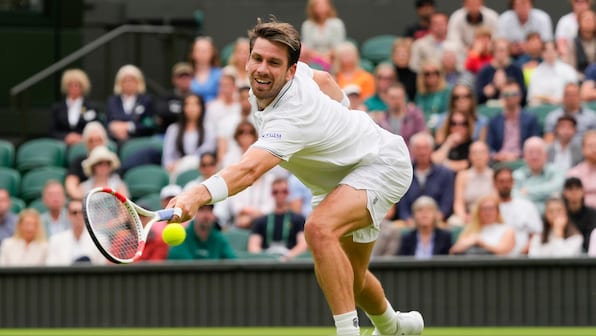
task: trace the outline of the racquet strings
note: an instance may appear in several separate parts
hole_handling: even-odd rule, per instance
[[[139,232],[135,219],[129,212],[122,202],[120,202],[114,195],[104,192],[98,192],[89,195],[90,199],[87,202],[87,218],[93,232],[99,243],[107,253],[118,259],[126,260],[134,257],[137,251],[139,244]]]

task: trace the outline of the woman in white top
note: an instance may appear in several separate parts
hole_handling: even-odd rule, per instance
[[[306,9],[307,20],[302,23],[301,31],[302,43],[302,57],[309,63],[317,63],[328,71],[332,60],[333,51],[337,45],[346,40],[346,33],[345,26],[342,20],[338,18],[336,10],[331,0],[309,0]]]
[[[532,73],[529,82],[527,99],[529,105],[534,106],[545,104],[561,104],[565,87],[569,83],[575,83],[579,80],[577,74],[574,68],[558,59],[557,51],[554,42],[545,42],[542,54],[543,62],[538,65]]]
[[[480,198],[475,205],[470,222],[460,235],[457,241],[450,251],[451,254],[480,254],[507,255],[512,252],[515,246],[515,235],[514,230],[505,224],[499,212],[499,199],[494,195],[488,195]]]
[[[90,190],[97,187],[109,187],[127,196],[129,195],[128,189],[125,183],[120,177],[116,171],[120,166],[120,162],[116,154],[112,152],[105,146],[98,146],[91,151],[88,158],[82,162],[83,170],[88,179],[80,184],[79,188],[82,195],[86,194]]]
[[[545,209],[543,223],[543,230],[542,234],[533,236],[531,240],[528,255],[531,257],[569,257],[581,255],[582,251],[583,237],[576,227],[569,220],[564,202],[561,198],[555,197],[548,199],[545,204]]]
[[[39,213],[34,209],[25,209],[20,212],[15,231],[13,236],[4,240],[0,249],[0,266],[29,266],[44,265],[47,255],[48,249],[48,245],[43,225]]]

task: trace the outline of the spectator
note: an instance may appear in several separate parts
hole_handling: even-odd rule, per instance
[[[360,67],[360,58],[357,47],[351,42],[342,42],[335,48],[334,65],[334,74],[340,87],[344,89],[347,85],[354,84],[360,87],[361,93],[361,99],[365,100],[375,93],[375,84],[374,77],[368,72]]]
[[[137,260],[142,261],[161,261],[167,259],[169,247],[162,239],[162,234],[163,230],[167,224],[164,220],[163,222],[158,222],[153,225],[148,235],[145,247],[142,256]],[[160,191],[160,200],[161,208],[166,208],[170,200],[179,194],[183,189],[179,186],[174,184],[170,184],[163,187]]]
[[[272,184],[272,195],[275,201],[275,207],[273,212],[254,220],[248,242],[248,252],[253,253],[266,253],[279,255],[283,261],[294,258],[307,251],[308,247],[304,235],[304,228],[305,218],[301,215],[290,210],[288,202],[289,186],[286,178],[276,178]]]
[[[189,223],[186,229],[186,240],[180,245],[169,248],[168,257],[169,260],[186,260],[209,259],[213,260],[218,259],[235,259],[236,255],[228,241],[219,231],[214,229],[217,219],[213,211],[213,205],[202,205],[198,210],[194,218]]]
[[[220,77],[218,97],[208,105],[205,117],[207,130],[216,138],[218,158],[223,158],[228,149],[230,141],[233,141],[233,135],[236,127],[242,118],[241,112],[242,108],[241,104],[238,99],[235,76],[225,73]]]
[[[302,57],[309,63],[315,63],[321,65],[324,69],[328,70],[334,56],[334,51],[338,45],[346,40],[346,31],[344,23],[337,15],[337,11],[333,4],[332,0],[309,0],[306,9],[306,14],[307,18],[302,24],[301,30],[302,44]]]
[[[290,210],[295,213],[300,214],[305,218],[309,216],[312,210],[312,193],[295,175],[291,174],[288,178],[289,196],[288,200],[289,202]]]
[[[499,212],[499,200],[494,196],[488,195],[480,198],[475,205],[470,222],[465,228],[449,252],[452,254],[459,254],[476,255],[480,254],[499,255],[508,255],[514,250],[515,244],[515,234],[513,229],[505,224]]]
[[[215,152],[205,152],[200,155],[198,168],[199,172],[199,176],[195,179],[189,182],[184,186],[184,190],[192,187],[197,185],[203,181],[214,175],[217,171],[217,157]]]
[[[535,115],[521,108],[522,94],[519,83],[512,80],[508,80],[503,87],[501,94],[503,107],[503,111],[490,119],[487,128],[487,142],[491,151],[492,159],[497,162],[509,162],[518,160],[521,156],[523,144],[530,136],[540,136],[540,127],[537,119]]]
[[[580,143],[585,132],[590,129],[596,129],[596,113],[590,109],[581,105],[580,92],[580,86],[576,83],[567,83],[564,87],[563,91],[562,104],[561,108],[556,109],[548,114],[545,120],[544,131],[544,137],[547,142],[552,142],[555,138],[555,128],[559,118],[564,115],[572,116],[576,120],[577,131],[574,138],[575,142]],[[548,80],[554,80],[553,78]]]
[[[561,104],[565,89],[566,83],[577,83],[578,79],[576,72],[572,67],[558,59],[557,52],[553,42],[548,42],[544,44],[543,58],[543,62],[538,65],[532,73],[528,88],[528,105],[533,106],[545,104]]]
[[[354,110],[364,110],[366,109],[364,105],[363,106],[363,101],[361,97],[361,90],[359,86],[355,84],[349,84],[342,89],[349,101],[349,109]]]
[[[576,133],[576,127],[577,123],[573,116],[567,115],[562,115],[558,120],[555,129],[555,138],[553,142],[547,145],[547,162],[555,167],[559,171],[565,172],[582,161],[582,153],[580,143],[573,140]]]
[[[145,93],[146,89],[144,75],[138,67],[129,64],[121,67],[116,74],[114,89],[114,95],[108,98],[107,116],[108,128],[111,136],[121,143],[132,137],[153,135],[155,128],[151,96]]]
[[[14,233],[15,227],[17,222],[18,216],[12,212],[11,207],[11,201],[9,192],[6,189],[0,188],[0,246],[5,239],[11,237]]]
[[[581,74],[585,71],[590,64],[596,62],[596,54],[593,50],[596,42],[596,13],[591,10],[587,10],[579,14],[578,21],[578,29],[576,37],[569,46],[566,61]]]
[[[76,157],[70,162],[65,180],[65,188],[68,197],[72,199],[82,199],[84,195],[81,192],[79,188],[80,183],[88,179],[83,170],[82,162],[87,158],[89,153],[95,148],[99,146],[108,146],[108,137],[105,129],[100,122],[95,121],[87,124],[83,131],[83,139],[87,152],[86,154]]]
[[[435,141],[440,144],[444,142],[448,134],[445,132],[449,129],[446,127],[445,120],[450,120],[451,116],[456,113],[463,114],[467,119],[469,118],[473,127],[471,135],[473,141],[477,140],[486,141],[486,127],[488,120],[483,116],[479,116],[477,113],[477,107],[472,87],[466,84],[459,83],[452,88],[449,100],[449,108],[447,113],[440,115],[437,120],[435,131]]]
[[[568,54],[568,50],[573,43],[578,31],[578,19],[581,13],[592,8],[592,0],[570,0],[572,8],[572,12],[562,16],[557,23],[555,30],[555,36],[557,47],[562,58],[565,59]]]
[[[365,109],[370,113],[385,111],[388,108],[385,102],[388,88],[397,82],[396,74],[393,65],[389,63],[381,63],[376,66],[374,73],[375,85],[375,93],[370,97],[364,101]]]
[[[471,167],[465,170],[458,172],[455,178],[454,201],[454,216],[451,217],[448,222],[451,226],[462,226],[469,223],[472,207],[481,196],[492,194],[494,189],[493,182],[493,171],[489,165],[489,152],[486,143],[480,141],[476,141],[470,146],[469,157]]]
[[[207,36],[200,36],[195,39],[190,56],[190,61],[194,69],[194,77],[191,83],[191,91],[195,94],[203,97],[207,105],[217,97],[219,82],[222,72],[219,66],[219,55],[212,39]]]
[[[536,235],[531,239],[528,256],[533,257],[568,257],[579,256],[582,252],[582,248],[583,238],[581,234],[569,219],[566,211],[564,202],[561,198],[551,197],[546,201],[544,218],[543,223],[543,231],[541,235]]]
[[[481,28],[487,32],[489,36],[496,33],[498,24],[499,14],[495,11],[483,5],[485,0],[464,0],[462,8],[458,9],[452,13],[449,19],[447,39],[455,41],[459,45],[463,47],[460,52],[464,53],[460,57],[465,57],[468,50],[472,49],[477,35],[477,31]]]
[[[482,26],[476,29],[473,43],[470,47],[464,65],[465,69],[476,75],[481,68],[488,64],[490,64],[493,58],[492,43],[492,33],[489,28]]]
[[[524,161],[524,165],[514,171],[513,175],[515,183],[513,192],[513,196],[525,198],[533,202],[540,213],[544,213],[544,202],[552,195],[560,191],[564,181],[564,173],[553,166],[547,163],[547,159],[546,144],[542,138],[536,136],[530,138],[525,141],[523,151]]]
[[[523,73],[521,68],[511,62],[509,52],[509,43],[503,39],[497,39],[493,41],[493,58],[490,63],[481,68],[477,75],[476,82],[476,92],[478,105],[488,103],[499,98],[508,80],[511,79],[518,83],[520,91],[522,97],[521,102],[525,102],[526,92],[526,88]]]
[[[436,12],[432,14],[430,20],[429,33],[423,37],[413,42],[410,61],[410,68],[417,72],[421,72],[423,64],[429,61],[439,62],[439,56],[443,50],[443,46],[447,39],[447,28],[448,16],[444,13]]]
[[[450,232],[442,229],[438,228],[440,222],[439,210],[437,204],[433,198],[426,196],[420,196],[412,205],[413,218],[415,229],[402,236],[400,245],[397,254],[401,256],[413,256],[418,259],[428,259],[435,255],[448,255],[452,245],[452,237]]]
[[[431,17],[435,11],[435,0],[416,0],[415,3],[416,14],[418,18],[417,22],[407,25],[403,34],[403,36],[411,40],[416,40],[421,38],[428,34],[429,30],[430,21]]]
[[[590,247],[591,242],[595,244],[596,240],[591,241],[590,236],[592,232],[596,229],[596,208],[590,207],[585,204],[584,197],[585,195],[582,182],[578,177],[570,177],[565,180],[562,194],[569,219],[581,233],[583,237],[583,251],[587,252]]]
[[[202,97],[197,95],[192,94],[184,97],[184,103],[183,112],[178,122],[169,126],[165,135],[163,144],[162,165],[166,168],[173,180],[180,173],[198,166],[199,155],[204,152],[215,151],[216,145],[216,141],[211,129],[207,127],[205,120],[205,105]]]
[[[439,207],[439,219],[442,221],[450,216],[452,212],[454,189],[454,175],[452,171],[441,165],[434,164],[431,160],[431,156],[434,145],[434,141],[432,135],[425,133],[418,133],[411,138],[409,146],[413,161],[414,177],[410,187],[398,205],[399,218],[405,221],[408,227],[413,227],[413,223],[411,209],[415,200],[424,195],[429,196],[435,200]]]
[[[544,48],[544,42],[538,32],[530,32],[526,37],[524,47],[524,53],[518,56],[514,63],[520,67],[524,75],[526,86],[529,85],[529,81],[534,70],[543,60],[542,55]]]
[[[512,255],[528,254],[529,240],[532,235],[542,232],[542,223],[538,212],[535,205],[527,199],[512,196],[512,192],[514,183],[513,176],[513,172],[510,167],[503,166],[495,170],[494,175],[494,184],[499,200],[499,208],[506,224],[514,229],[515,233],[515,247],[511,254]]]
[[[445,75],[445,79],[448,87],[451,88],[460,82],[465,83],[472,83],[474,78],[473,74],[462,71],[461,67],[458,67],[458,49],[453,42],[446,42],[440,55],[440,64],[443,71]]]
[[[590,247],[588,251],[588,255],[591,257],[596,257],[596,243],[592,244],[590,244]],[[594,230],[593,230],[590,236],[590,241],[592,242],[596,242],[596,229]]]
[[[232,53],[228,60],[228,64],[223,68],[223,73],[228,74],[232,76],[236,79],[235,86],[239,88],[242,87],[249,86],[249,82],[248,75],[246,71],[246,64],[248,60],[250,52],[250,46],[249,39],[244,37],[240,37],[235,41]]]
[[[385,100],[387,104],[387,110],[383,113],[377,119],[378,124],[383,128],[395,134],[402,135],[407,145],[412,136],[416,133],[426,131],[426,124],[424,118],[423,112],[413,104],[408,104],[404,87],[399,82],[390,86],[387,90]]]
[[[4,240],[0,248],[0,266],[8,267],[13,266],[44,266],[48,251],[48,246],[42,222],[39,213],[34,209],[25,209],[20,212],[15,230],[14,235]]]
[[[109,187],[117,191],[126,196],[129,195],[127,187],[125,183],[120,177],[116,171],[120,166],[120,162],[117,156],[106,147],[104,146],[100,146],[93,149],[89,155],[89,157],[82,162],[84,172],[88,179],[80,184],[79,188],[82,195],[86,194],[90,190],[97,187]]]
[[[96,247],[86,229],[84,222],[82,209],[83,205],[81,200],[71,200],[68,204],[67,209],[70,227],[66,230],[56,234],[50,237],[48,247],[48,253],[46,261],[46,265],[53,266],[66,266],[81,262],[89,262],[93,264],[105,264],[106,260]]]
[[[252,112],[252,107],[250,103],[249,98],[250,86],[243,86],[238,88],[238,92],[239,100],[241,107],[241,121],[248,121],[254,124],[254,118]]]
[[[543,41],[553,41],[553,36],[552,21],[550,15],[539,9],[533,7],[533,0],[510,0],[510,9],[500,15],[498,23],[498,36],[506,39],[511,42],[511,53],[515,58],[524,52],[522,43],[528,34],[532,32],[538,32]]]
[[[163,134],[167,131],[168,126],[176,122],[179,118],[183,109],[184,97],[191,93],[190,89],[190,85],[193,75],[193,71],[192,67],[189,63],[179,62],[174,65],[172,69],[172,78],[171,78],[173,89],[164,96],[159,99],[156,105],[156,121],[159,134]]]
[[[438,144],[436,149],[431,156],[433,163],[443,165],[455,172],[461,171],[469,167],[469,161],[468,161],[470,146],[473,142],[472,138],[472,134],[474,130],[474,120],[472,116],[457,112],[453,112],[448,114],[448,119],[444,124],[443,131],[446,135],[445,139],[442,143]]]
[[[42,193],[42,201],[47,210],[41,214],[41,218],[44,225],[44,229],[47,234],[47,237],[50,238],[54,235],[67,230],[71,227],[67,210],[65,207],[66,203],[66,197],[63,185],[58,180],[49,180],[44,186]]]
[[[85,98],[89,94],[91,87],[90,81],[85,72],[79,69],[69,69],[62,74],[61,87],[62,93],[66,95],[66,99],[56,103],[52,106],[51,111],[50,126],[49,124],[50,135],[57,139],[64,141],[67,146],[73,145],[82,141],[82,132],[86,124],[99,119],[97,107],[91,102]]]
[[[391,58],[397,76],[397,80],[405,86],[408,99],[411,102],[415,100],[417,89],[417,75],[415,71],[411,69],[409,65],[411,57],[411,43],[408,39],[398,38],[394,41]]]
[[[583,137],[582,146],[583,161],[569,170],[567,173],[567,177],[577,177],[581,180],[584,187],[585,195],[585,202],[587,206],[596,207],[596,131],[590,130],[585,133]]]
[[[439,64],[432,61],[423,64],[421,70],[418,74],[417,82],[418,86],[415,102],[418,107],[423,111],[428,128],[433,129],[439,114],[446,112],[448,108],[448,103],[450,91],[446,83],[445,77]]]

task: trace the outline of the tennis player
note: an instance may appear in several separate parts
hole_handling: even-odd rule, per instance
[[[256,109],[254,119],[260,137],[237,163],[225,168],[199,185],[182,193],[169,203],[169,207],[180,207],[183,211],[182,221],[192,218],[200,205],[218,202],[245,189],[266,172],[278,164],[292,172],[312,191],[314,209],[305,225],[305,236],[313,256],[317,279],[333,314],[338,336],[360,335],[356,304],[364,310],[376,328],[373,335],[421,335],[424,324],[419,312],[396,313],[388,301],[380,283],[368,270],[369,261],[381,222],[387,212],[403,195],[411,183],[412,169],[408,151],[403,139],[380,128],[365,112],[347,109],[348,99],[328,73],[310,69],[307,65],[298,61],[301,49],[300,37],[296,29],[287,23],[259,21],[250,33],[250,56],[247,65],[251,89],[250,101]]]

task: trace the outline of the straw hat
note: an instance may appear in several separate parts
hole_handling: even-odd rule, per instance
[[[93,166],[102,161],[109,161],[111,164],[111,169],[114,170],[118,169],[120,166],[120,162],[116,154],[110,151],[107,147],[103,146],[98,146],[92,150],[87,159],[82,162],[83,169],[86,176],[91,176],[93,172],[92,171]]]

